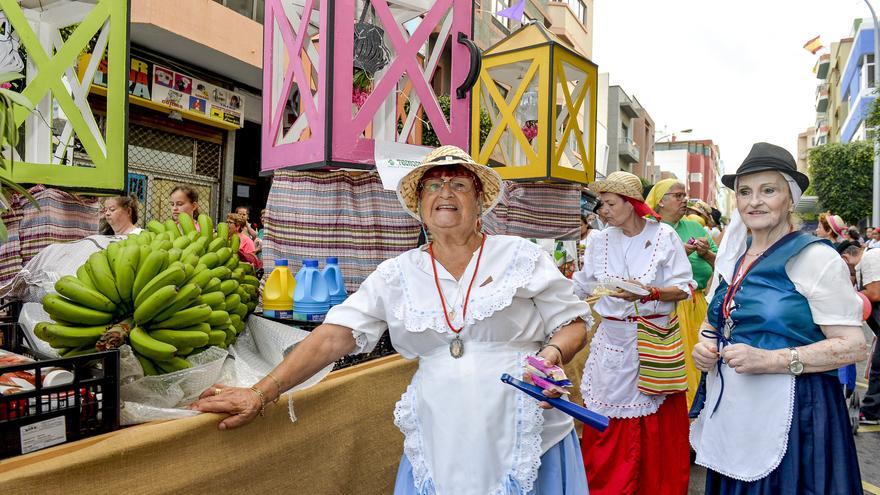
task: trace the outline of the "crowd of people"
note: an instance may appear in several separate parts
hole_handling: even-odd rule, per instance
[[[115,196],[103,200],[100,211],[99,234],[122,236],[140,233],[143,229],[137,226],[140,217],[138,200],[133,196]],[[229,226],[230,235],[238,235],[240,239],[239,256],[259,269],[263,266],[261,257],[266,216],[266,209],[261,211],[259,228],[250,221],[250,206],[240,206],[226,216],[226,222]],[[200,213],[198,191],[186,185],[177,185],[169,194],[170,218],[177,223],[180,213],[187,213],[196,220]]]
[[[581,217],[583,264],[570,280],[564,277],[546,252],[524,238],[483,234],[481,217],[497,204],[504,186],[498,174],[454,146],[439,147],[400,180],[396,191],[402,207],[424,226],[428,243],[384,262],[271,372],[249,389],[212,385],[191,408],[229,414],[218,424],[221,430],[239,427],[262,415],[271,401],[343,355],[370,351],[386,329],[401,356],[418,360],[418,370],[394,411],[394,421],[405,437],[395,488],[397,494],[457,493],[552,494],[682,494],[688,491],[691,449],[707,471],[706,494],[858,493],[861,481],[849,420],[835,370],[864,359],[866,346],[862,329],[863,303],[855,288],[872,297],[880,292],[880,266],[865,263],[880,250],[837,253],[828,240],[847,242],[842,220],[827,215],[816,237],[801,230],[792,210],[809,182],[784,148],[758,142],[737,171],[721,181],[735,192],[736,205],[726,229],[708,205],[688,200],[684,185],[675,180],[661,181],[645,194],[637,176],[619,171],[589,186],[601,203]],[[590,351],[580,386],[585,406],[611,419],[604,432],[585,427],[578,442],[571,418],[499,382],[502,372],[523,378],[525,356],[538,355],[551,364],[566,364],[589,343]],[[859,266],[855,287],[846,264]],[[560,397],[559,390],[546,389],[545,397]]]

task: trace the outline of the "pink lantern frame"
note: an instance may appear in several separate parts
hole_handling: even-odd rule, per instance
[[[369,0],[394,55],[376,78],[371,92],[359,109],[352,111],[354,30],[358,6],[357,0],[266,0],[264,22],[262,172],[288,167],[303,170],[327,168],[373,169],[375,140],[364,135],[369,126],[393,126],[394,141],[405,142],[413,116],[404,125],[403,132],[397,133],[397,112],[376,118],[392,93],[396,94],[401,77],[406,77],[411,85],[410,93],[442,144],[452,144],[468,150],[470,131],[470,89],[477,80],[480,69],[480,51],[471,40],[473,27],[473,2],[469,0],[437,0],[433,2],[418,0]],[[437,68],[439,53],[447,43],[450,47],[451,66],[448,72],[449,87],[456,89],[450,96],[450,117],[446,120],[430,82]],[[431,5],[421,15],[421,20],[411,35],[395,18],[391,6],[399,3]],[[290,95],[295,84],[298,88],[301,111],[293,122],[285,122]],[[424,65],[419,61],[419,51],[432,34],[440,30],[435,47],[438,54],[427,59]],[[317,17],[320,42],[315,43],[314,24]],[[314,32],[308,33],[310,21]]]

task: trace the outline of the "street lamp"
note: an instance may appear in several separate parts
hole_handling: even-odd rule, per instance
[[[694,130],[690,128],[687,128],[682,130],[664,135],[654,141],[654,145],[655,144],[659,143],[665,139],[676,135],[677,134],[685,134],[690,133]]]
[[[880,223],[880,142],[875,134],[874,139],[874,155],[873,178],[872,217],[871,225],[877,227]],[[880,84],[880,26],[876,13],[869,0],[864,0],[871,13],[874,25],[874,86],[876,91]]]

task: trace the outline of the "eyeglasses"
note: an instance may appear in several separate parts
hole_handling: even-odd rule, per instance
[[[421,182],[421,189],[429,194],[435,194],[440,192],[444,185],[448,184],[450,189],[456,193],[466,193],[472,191],[474,188],[473,180],[469,178],[459,176],[459,177],[428,179]]]
[[[680,193],[667,193],[663,196],[669,196],[677,200],[683,200],[687,199],[687,194],[682,192]]]

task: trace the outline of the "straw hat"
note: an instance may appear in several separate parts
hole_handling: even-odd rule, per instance
[[[594,182],[588,187],[597,194],[607,192],[614,193],[641,201],[645,201],[642,193],[643,187],[641,181],[636,175],[622,171],[617,171],[608,175],[606,179]]]
[[[482,214],[488,213],[500,200],[503,189],[503,182],[499,174],[488,166],[477,163],[469,154],[456,146],[446,145],[434,150],[426,156],[420,164],[401,178],[397,186],[397,195],[401,204],[410,215],[420,221],[419,206],[419,183],[426,172],[435,166],[461,165],[473,173],[481,183],[482,197]]]

